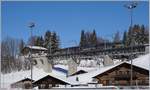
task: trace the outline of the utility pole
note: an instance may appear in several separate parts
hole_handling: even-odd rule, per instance
[[[131,30],[132,28],[133,18],[132,20],[133,16],[133,9],[137,7],[137,3],[136,2],[132,2],[129,4],[124,5],[126,9],[127,8],[129,10],[130,14],[130,24]],[[131,53],[130,57],[131,61],[131,71],[130,84],[132,87],[133,75],[133,71],[132,62],[133,48],[133,44],[131,47]],[[131,40],[133,43],[133,36]]]
[[[32,35],[32,31],[35,26],[35,23],[31,22],[31,24],[30,22],[28,27],[30,28],[31,40],[31,47],[29,55],[30,62],[31,68],[31,80],[33,80],[33,67],[32,62],[33,64],[32,59],[32,41],[33,43],[32,39],[33,39]],[[32,81],[31,82],[31,88],[33,88]]]

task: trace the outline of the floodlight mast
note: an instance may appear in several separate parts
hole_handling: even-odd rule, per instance
[[[137,2],[132,2],[128,4],[125,4],[124,7],[128,9],[129,9],[130,13],[130,27],[132,30],[133,18],[133,9],[137,7]],[[130,84],[132,87],[133,76],[133,72],[132,61],[133,57],[132,59],[133,52],[132,54],[133,50],[133,45],[131,45],[131,53],[130,57],[131,61],[131,71]],[[131,41],[132,41],[133,44],[133,36]]]
[[[35,26],[35,23],[34,22],[30,22],[28,27],[30,28],[31,39],[31,43],[29,44],[31,44],[29,56],[30,61],[31,73],[31,88],[33,88],[32,82],[33,78],[33,67],[32,63],[33,65],[32,56],[32,39],[33,39],[32,35],[32,31]]]

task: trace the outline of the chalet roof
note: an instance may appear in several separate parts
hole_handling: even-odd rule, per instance
[[[32,46],[29,45],[24,48],[28,48],[38,50],[48,50],[48,49],[43,47],[37,46],[33,46]]]
[[[138,58],[133,59],[133,65],[143,68],[147,70],[149,70],[150,68],[150,53],[142,56],[141,56]],[[130,63],[129,61],[128,63]]]
[[[24,77],[26,77],[30,79],[31,79],[31,74],[30,76],[31,72],[30,70],[25,70],[27,71],[23,71],[11,73],[5,75],[4,78],[5,79],[4,82],[8,84],[6,85],[12,84],[16,82],[20,81],[24,79]],[[38,69],[40,68],[33,67],[33,80],[36,81],[46,76],[47,75],[51,74],[52,75],[60,78],[64,80],[66,80],[66,74],[63,73],[55,70],[53,68],[52,71],[53,72],[49,73],[46,72],[42,69]]]
[[[59,77],[58,77],[54,75],[49,74],[49,75],[44,76],[46,77],[41,78],[38,80],[34,82],[34,84],[44,80],[49,78],[53,78],[59,81],[61,81],[57,83],[64,84],[71,84],[64,79]]]
[[[30,81],[34,82],[35,81],[29,78],[25,78],[25,79],[20,80],[11,84],[12,85],[22,82],[26,81]]]
[[[69,76],[72,76],[82,74],[87,73],[87,71],[83,70],[78,70],[78,71],[74,73],[71,75]]]
[[[145,54],[147,55],[140,56],[139,58],[133,59],[133,66],[141,68],[149,71],[150,65],[149,67],[150,59],[150,54]],[[120,62],[122,63],[118,63],[118,64],[106,67],[103,68],[97,71],[96,70],[95,76],[93,73],[94,77],[103,73],[107,71],[120,65],[125,63],[130,64],[132,63],[129,62]]]
[[[94,76],[93,78],[94,78],[100,75],[106,75],[103,73],[114,71],[116,68],[122,66],[120,67],[125,66],[128,68],[130,68],[130,65],[132,64],[125,62],[123,63],[122,63],[116,66],[105,71]],[[133,65],[134,68],[138,68],[135,70],[140,71],[140,69],[143,73],[148,74],[148,70],[145,69],[137,66]]]

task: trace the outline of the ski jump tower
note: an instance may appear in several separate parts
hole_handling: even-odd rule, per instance
[[[19,57],[23,60],[29,60],[30,51],[32,48],[32,57],[31,58],[33,66],[37,67],[35,68],[43,69],[44,71],[49,73],[52,72],[52,64],[50,63],[49,62],[48,58],[46,57],[47,55],[47,49],[43,47],[35,46],[27,46],[25,47],[24,47],[22,51],[22,55]]]

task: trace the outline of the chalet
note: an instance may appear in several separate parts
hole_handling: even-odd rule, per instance
[[[28,78],[26,78],[24,79],[11,84],[11,88],[17,88],[30,89],[32,88],[32,82],[35,81]]]
[[[27,46],[23,48],[21,52],[24,56],[25,55],[28,54],[32,49],[32,54],[39,53],[46,53],[48,50],[46,48],[38,46]]]
[[[107,85],[128,86],[131,84],[133,85],[144,86],[149,85],[149,71],[150,65],[149,67],[150,54],[146,54],[148,55],[140,56],[139,58],[133,59],[132,72],[132,84],[130,79],[131,77],[131,69],[130,65],[131,66],[130,62],[124,62],[114,65],[107,67],[106,66],[104,70],[99,71],[99,73],[93,77],[93,78],[97,79],[98,83],[102,84],[106,86]]]
[[[59,85],[69,85],[69,83],[65,81],[66,80],[59,78],[61,77],[57,77],[53,75],[48,75],[34,82],[33,84],[36,88],[37,85],[39,89],[49,89],[53,87],[59,87]]]
[[[98,81],[98,83],[103,84],[105,86],[113,85],[120,86],[129,86],[131,83],[130,79],[131,77],[131,70],[130,66],[132,66],[128,63],[124,62],[125,63],[122,63],[114,67],[109,69],[109,70],[103,72],[93,77],[94,79],[95,77]],[[147,70],[143,68],[133,65],[132,80],[133,78],[132,83],[132,85],[149,85],[149,70]]]

